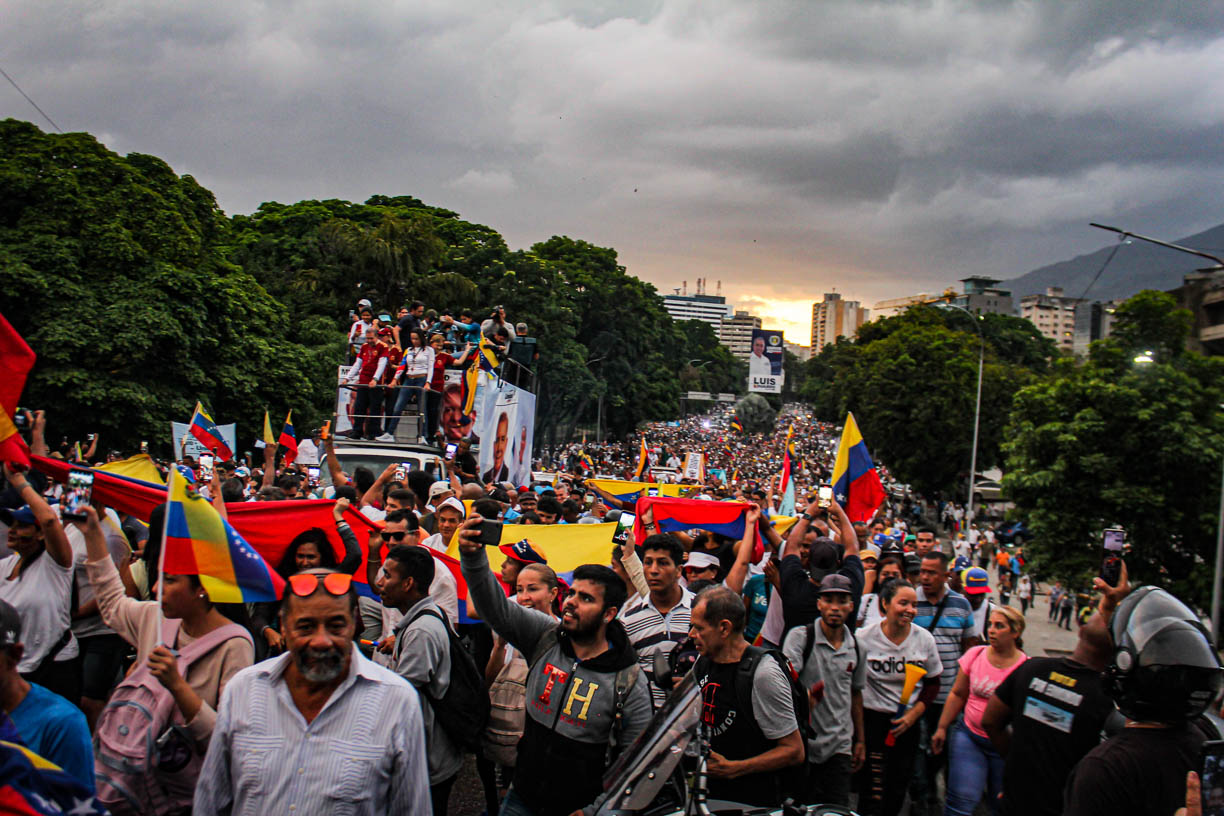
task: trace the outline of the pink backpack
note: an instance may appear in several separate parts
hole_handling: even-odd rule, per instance
[[[155,816],[190,809],[203,757],[196,747],[170,692],[153,676],[146,665],[141,665],[119,684],[99,718],[94,739],[97,798],[117,816],[148,814]],[[239,625],[231,623],[216,629],[179,650],[178,669],[185,677],[193,661],[206,655],[230,639],[238,637],[251,641],[249,633]],[[177,644],[181,619],[163,621],[162,643]]]

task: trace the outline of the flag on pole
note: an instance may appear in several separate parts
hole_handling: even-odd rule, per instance
[[[73,452],[73,461],[78,462],[83,462],[84,458],[79,441],[74,443]]]
[[[779,483],[779,491],[784,494],[790,485],[792,475],[793,463],[792,457],[793,451],[792,439],[793,433],[793,421],[787,434],[784,446],[784,456],[780,482]]]
[[[241,603],[279,600],[284,590],[285,580],[220,515],[210,503],[196,492],[176,469],[171,468],[169,481],[165,536],[162,554],[164,574],[197,575],[202,586],[213,603]]]
[[[871,520],[886,496],[879,476],[852,413],[848,413],[840,442],[832,476],[832,488],[836,499],[852,522],[865,522]]]
[[[189,425],[189,432],[205,447],[212,451],[220,461],[227,461],[233,458],[233,453],[229,448],[213,420],[203,408],[202,404],[198,402]]]
[[[287,462],[292,464],[295,460],[298,452],[298,446],[292,421],[292,412],[289,410],[279,438],[279,444],[284,446],[288,449]]]
[[[270,423],[269,411],[265,410],[265,414],[262,440],[265,445],[276,445],[276,439],[273,435]]]
[[[640,438],[639,459],[635,474],[635,479],[641,478],[647,467],[649,454],[644,435]]]
[[[462,411],[465,416],[470,416],[474,408],[481,369],[475,362],[470,362],[464,372],[461,383],[462,397]]]
[[[482,334],[480,338],[478,349],[478,359],[480,369],[487,371],[492,371],[500,364],[500,360],[497,358],[493,344]]]
[[[36,355],[4,317],[0,314],[0,462],[7,462],[20,471],[30,468],[29,451],[15,424],[17,416],[18,404],[27,376],[35,361]]]

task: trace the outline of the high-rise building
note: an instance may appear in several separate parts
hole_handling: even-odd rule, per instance
[[[1189,309],[1193,317],[1192,330],[1186,341],[1186,349],[1209,355],[1224,355],[1224,268],[1211,268],[1183,276],[1183,285],[1168,292],[1177,299],[1179,307]]]
[[[1013,299],[1010,291],[998,288],[994,285],[1000,282],[996,279],[982,276],[971,276],[960,280],[963,285],[962,293],[952,298],[949,302],[976,314],[1014,314]]]
[[[746,311],[736,311],[732,317],[723,318],[720,325],[719,334],[720,343],[741,359],[747,360],[751,353],[753,329],[760,329],[762,325],[761,318],[750,314]]]
[[[701,294],[692,295],[668,294],[662,296],[664,309],[676,320],[700,320],[709,324],[717,335],[723,318],[732,315],[731,308],[727,305],[725,297],[718,295],[713,296]]]
[[[811,340],[812,353],[818,354],[825,345],[833,343],[840,337],[853,337],[860,326],[868,321],[869,310],[861,307],[859,302],[843,300],[839,293],[825,293],[821,302],[814,303],[812,309]]]
[[[898,315],[913,305],[925,303],[931,303],[937,300],[939,296],[929,293],[918,293],[911,295],[888,299],[876,302],[871,309],[872,316],[877,320]]]
[[[1077,305],[1083,302],[1079,299],[1064,297],[1062,287],[1048,287],[1044,294],[1035,294],[1022,297],[1020,302],[1021,316],[1034,324],[1043,335],[1055,341],[1059,350],[1069,353],[1073,352]]]
[[[1110,301],[1106,302],[1082,302],[1076,307],[1073,334],[1072,351],[1076,357],[1086,356],[1093,341],[1108,337],[1111,333],[1115,310],[1121,301]]]

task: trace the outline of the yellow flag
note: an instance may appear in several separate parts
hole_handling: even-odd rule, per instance
[[[107,463],[98,467],[97,469],[123,476],[129,477],[164,486],[165,482],[150,456],[146,454],[140,454],[125,459]]]
[[[612,540],[618,526],[616,523],[574,524],[534,525],[505,524],[502,529],[501,544],[513,544],[524,538],[541,547],[549,559],[548,565],[558,573],[570,572],[581,564],[608,564],[611,558]],[[486,547],[491,566],[496,570],[505,557],[497,547]],[[453,558],[460,558],[457,535],[451,542],[446,554]]]
[[[276,445],[277,441],[272,432],[269,415],[267,410],[265,410],[265,414],[263,434],[263,440],[266,445]]]

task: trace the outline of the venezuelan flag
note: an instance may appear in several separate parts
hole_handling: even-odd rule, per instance
[[[268,410],[265,410],[264,426],[263,428],[262,441],[267,445],[275,445],[277,441],[272,432]]]
[[[743,426],[741,421],[737,415],[734,415],[728,427],[733,431],[743,433]]]
[[[107,812],[106,808],[82,782],[49,760],[6,736],[0,743],[0,812],[7,814],[103,814]],[[15,732],[6,716],[7,731]]]
[[[233,458],[233,453],[229,448],[211,417],[204,410],[201,403],[197,402],[189,427],[189,432],[205,447],[212,451],[222,461],[227,461]]]
[[[292,412],[289,410],[279,438],[279,444],[285,446],[288,450],[287,462],[291,463],[295,461],[298,451],[298,444],[292,422]]]
[[[254,548],[243,539],[217,512],[208,501],[198,494],[176,470],[171,469],[161,570],[163,574],[198,575],[202,586],[214,603],[240,603],[278,600],[284,591],[284,581]]]
[[[635,474],[635,479],[640,479],[645,471],[648,463],[649,453],[644,435],[640,438],[639,460]]]
[[[870,520],[886,497],[881,481],[852,413],[848,413],[839,446],[832,477],[832,486],[835,498],[853,522],[865,522]]]
[[[642,497],[638,500],[635,510],[634,532],[636,543],[640,544],[646,537],[646,530],[642,520],[643,514],[649,509],[660,532],[682,531],[694,528],[736,539],[744,537],[747,512],[752,505],[746,502],[711,501],[698,499]],[[755,535],[756,543],[752,560],[758,561],[764,551],[764,541],[758,529]]]
[[[491,371],[495,369],[501,362],[496,355],[493,344],[482,334],[480,338],[478,349],[478,356],[479,366],[482,370]]]
[[[586,479],[585,484],[589,487],[593,487],[622,501],[631,502],[636,502],[638,498],[652,488],[657,491],[656,495],[668,497],[681,497],[687,495],[693,486],[667,483],[651,483],[606,479]]]
[[[481,367],[474,362],[470,362],[465,370],[461,381],[462,411],[464,415],[470,417],[474,408],[480,377]]]
[[[7,462],[20,471],[30,468],[29,451],[15,424],[19,400],[28,374],[36,359],[36,355],[4,317],[0,314],[0,461]]]

